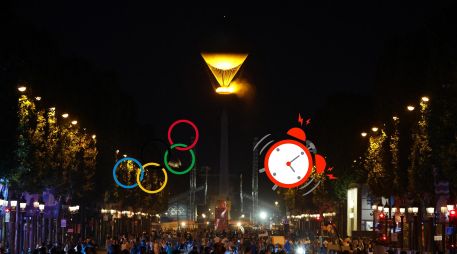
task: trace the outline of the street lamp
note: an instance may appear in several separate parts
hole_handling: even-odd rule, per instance
[[[76,231],[77,223],[78,222],[74,222],[74,215],[78,213],[79,209],[79,205],[75,205],[77,206],[70,206],[69,205],[68,210],[70,214],[70,221],[73,232],[72,231],[73,235],[75,235],[77,230]]]
[[[20,93],[21,91],[21,93],[26,91],[27,89],[28,88],[24,86],[20,86],[17,88]]]
[[[400,219],[401,219],[400,221],[401,233],[400,242],[401,240],[400,245],[401,249],[403,249],[404,245],[404,217],[405,211],[406,209],[402,207],[399,209],[400,215]]]
[[[431,245],[431,249],[432,253],[435,253],[435,244],[434,240],[435,230],[435,208],[433,207],[427,207],[426,210],[427,214],[429,218],[430,230],[430,235],[429,244]]]
[[[39,243],[40,245],[43,241],[43,240],[45,233],[45,225],[44,216],[45,204],[39,204],[39,208],[41,219],[41,231],[39,235],[40,235],[39,239]]]
[[[372,127],[372,131],[375,132],[376,132],[380,129],[377,127]]]
[[[413,250],[417,250],[418,246],[418,238],[419,228],[417,214],[419,210],[419,208],[417,207],[413,207],[412,206],[411,211],[413,214],[413,219],[414,217],[413,224],[413,245],[412,243]]]
[[[20,251],[23,252],[24,250],[24,245],[26,233],[24,235],[24,225],[23,227],[24,219],[24,215],[27,204],[25,199],[23,195],[20,204],[19,202],[20,214],[20,225],[19,223],[20,229],[20,238],[19,236]]]
[[[69,114],[68,113],[64,113],[60,116],[62,116],[62,118],[68,118],[69,116]]]
[[[40,204],[38,200],[33,200],[35,201],[31,204],[33,205],[32,214],[33,217],[31,217],[32,221],[31,226],[31,233],[33,237],[32,238],[33,241],[30,242],[29,247],[31,248],[35,247],[38,240],[38,232],[39,234],[38,224],[39,206]]]
[[[362,132],[361,135],[362,137],[366,137],[367,135],[367,133],[366,132]]]
[[[410,105],[408,105],[407,108],[408,111],[412,111],[416,108],[414,106]]]
[[[73,120],[71,123],[73,125],[75,125],[79,122],[77,120]]]
[[[424,102],[428,102],[429,101],[429,97],[425,96],[424,96],[420,99]]]

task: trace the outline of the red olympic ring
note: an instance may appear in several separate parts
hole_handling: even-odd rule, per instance
[[[171,136],[172,129],[178,124],[183,123],[189,124],[194,130],[195,132],[195,138],[192,144],[186,147],[177,147],[175,148],[176,150],[185,151],[189,150],[195,147],[196,144],[199,138],[199,132],[197,126],[192,122],[188,120],[183,119],[175,121],[173,124],[171,124],[168,130],[168,140],[171,146],[172,145],[174,144],[172,139]]]

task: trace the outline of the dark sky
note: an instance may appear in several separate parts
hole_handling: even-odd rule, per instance
[[[306,117],[313,117],[314,112],[324,105],[329,95],[339,92],[346,92],[370,96],[374,91],[377,59],[382,55],[384,44],[397,35],[413,32],[421,28],[428,17],[436,15],[442,7],[418,2],[403,3],[382,1],[378,3],[373,1],[350,3],[346,1],[325,1],[315,6],[262,6],[265,10],[246,9],[242,6],[216,8],[162,8],[153,1],[147,3],[103,1],[92,1],[88,4],[77,1],[36,1],[33,5],[17,4],[16,13],[50,35],[56,40],[64,55],[86,58],[101,69],[115,70],[119,74],[125,92],[135,97],[139,124],[152,124],[156,135],[164,138],[169,124],[179,118],[190,118],[200,127],[199,163],[218,168],[219,118],[222,104],[229,108],[231,172],[250,171],[252,138],[266,133],[283,132],[296,125],[296,119],[299,112]],[[200,51],[244,51],[250,54],[243,68],[241,78],[248,81],[255,90],[253,96],[223,100],[213,92],[207,70],[200,55]]]

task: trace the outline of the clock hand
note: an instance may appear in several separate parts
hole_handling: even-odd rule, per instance
[[[291,163],[295,160],[301,156],[299,155],[294,158],[294,159],[290,161]]]
[[[289,167],[291,168],[294,173],[295,173],[295,172],[294,168],[290,165]]]

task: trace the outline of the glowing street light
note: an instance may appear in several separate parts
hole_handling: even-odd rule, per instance
[[[394,116],[391,118],[395,121],[399,120],[399,117],[395,116]]]
[[[232,94],[236,92],[236,89],[233,87],[229,87],[233,79],[238,72],[248,55],[246,54],[217,53],[202,53],[201,55],[211,71],[220,86],[216,88],[216,93],[221,94]]]
[[[204,213],[202,213],[202,218],[206,218],[206,214]]]
[[[366,137],[367,135],[367,133],[366,132],[362,132],[361,135],[362,137]]]
[[[278,206],[279,202],[277,201],[275,201],[275,206]]]
[[[428,102],[429,100],[429,98],[425,96],[424,96],[420,99],[424,102]]]
[[[35,99],[37,101],[39,101],[43,98],[40,96],[36,96]]]
[[[262,220],[265,220],[267,217],[268,216],[266,212],[265,211],[261,211],[259,215]]]
[[[237,224],[237,227],[241,227],[242,223],[241,222],[237,222],[236,226]]]
[[[20,86],[19,88],[18,86],[18,91],[20,92],[24,92],[28,89],[24,86]]]
[[[73,125],[75,125],[79,122],[75,120],[74,120],[70,123]]]
[[[379,130],[378,127],[372,127],[372,130],[373,132],[377,132]]]
[[[65,113],[63,114],[62,115],[63,118],[68,118],[69,116],[69,114],[67,113]]]
[[[92,139],[96,139],[96,135],[94,133],[92,136]]]
[[[414,106],[410,105],[408,105],[407,108],[408,111],[412,111],[416,108]]]

